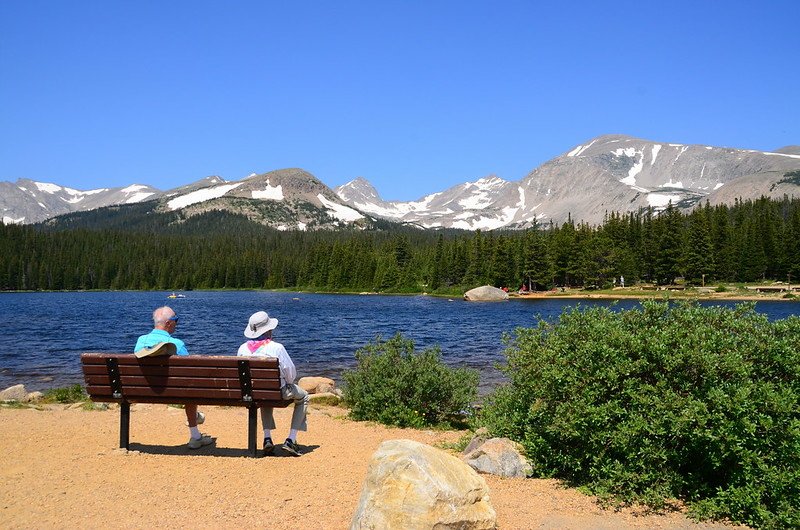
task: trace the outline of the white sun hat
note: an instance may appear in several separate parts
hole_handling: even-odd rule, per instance
[[[253,339],[258,338],[266,332],[275,329],[278,324],[278,319],[274,318],[270,318],[266,311],[260,311],[251,315],[247,326],[244,331],[245,337]]]

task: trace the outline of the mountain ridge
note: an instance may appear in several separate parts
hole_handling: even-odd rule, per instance
[[[366,178],[360,177],[333,189],[302,168],[279,169],[230,181],[214,175],[165,191],[141,184],[85,191],[19,178],[16,183],[0,182],[0,210],[4,223],[36,223],[67,213],[114,205],[156,201],[155,211],[180,211],[189,216],[218,209],[240,214],[256,222],[282,230],[367,226],[378,218],[425,228],[485,229],[526,228],[545,221],[561,222],[569,218],[598,225],[609,212],[628,213],[648,208],[663,209],[669,202],[685,209],[707,199],[712,204],[731,202],[737,198],[800,196],[799,179],[785,178],[788,172],[800,170],[800,145],[783,146],[774,152],[652,141],[619,134],[609,134],[590,139],[541,164],[517,181],[505,180],[493,174],[428,194],[415,201],[386,201]]]
[[[356,208],[380,217],[417,223],[428,228],[448,227],[469,229],[524,228],[547,221],[561,222],[569,218],[598,225],[609,212],[628,213],[646,208],[663,209],[669,203],[688,208],[707,198],[713,203],[734,200],[729,192],[718,190],[744,177],[743,184],[735,186],[740,198],[756,198],[761,195],[780,197],[785,193],[800,196],[800,187],[788,182],[779,183],[785,172],[800,169],[800,155],[794,154],[795,146],[780,148],[787,153],[778,153],[687,144],[653,142],[624,135],[603,135],[578,145],[539,166],[518,181],[497,181],[493,190],[481,189],[476,192],[476,204],[471,205],[462,192],[471,185],[482,189],[481,184],[498,177],[490,176],[412,201],[365,201],[366,196],[355,191],[353,181],[335,189],[345,202]],[[434,195],[439,203],[457,207],[439,215],[419,213]]]

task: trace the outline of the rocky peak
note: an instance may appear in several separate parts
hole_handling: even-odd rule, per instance
[[[357,177],[355,179],[335,188],[334,191],[338,196],[354,202],[365,202],[382,203],[383,201],[377,191],[368,180],[363,177]]]
[[[800,145],[791,145],[789,146],[782,147],[773,151],[774,153],[778,153],[792,155],[796,155],[800,156]]]

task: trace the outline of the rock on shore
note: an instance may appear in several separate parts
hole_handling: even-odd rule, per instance
[[[19,384],[10,387],[0,392],[0,401],[32,402],[39,399],[44,395],[40,392],[28,392],[23,384]]]
[[[508,293],[498,288],[489,285],[485,285],[467,291],[464,295],[464,299],[468,301],[501,301],[508,300]]]
[[[457,458],[443,451],[412,440],[390,440],[382,443],[371,458],[358,507],[351,524],[351,529],[402,529],[407,530],[436,528],[441,529],[492,529],[496,527],[496,513],[489,501],[489,490],[483,478]]]

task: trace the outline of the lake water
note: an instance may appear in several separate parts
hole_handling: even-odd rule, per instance
[[[151,311],[161,305],[170,305],[180,317],[176,336],[184,340],[191,354],[234,354],[244,340],[243,331],[251,314],[262,309],[280,321],[274,338],[284,344],[295,362],[300,376],[321,375],[340,380],[341,371],[355,367],[354,351],[380,335],[387,339],[399,331],[415,342],[417,351],[438,344],[447,364],[473,367],[480,370],[482,391],[487,390],[503,379],[493,366],[503,360],[502,335],[521,326],[534,326],[539,317],[549,319],[557,317],[565,308],[579,303],[584,307],[610,304],[607,300],[541,299],[516,299],[503,303],[478,303],[423,296],[385,296],[339,295],[254,291],[210,292],[195,291],[186,293],[186,298],[168,299],[165,292],[0,293],[0,389],[23,382],[30,391],[82,382],[79,357],[82,352],[127,352],[132,350],[138,336],[152,329]],[[800,314],[800,303],[773,301],[757,302],[756,309],[774,320]],[[621,300],[616,307],[627,309],[639,306],[636,300]]]

